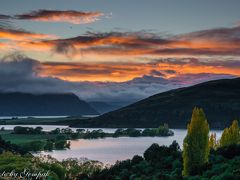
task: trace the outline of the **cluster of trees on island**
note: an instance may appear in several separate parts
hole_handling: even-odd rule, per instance
[[[34,128],[30,127],[25,127],[17,126],[15,127],[14,128],[12,134],[19,135],[29,135],[29,136],[33,135],[39,135],[39,140],[34,140],[24,143],[23,143],[19,146],[23,147],[21,148],[27,151],[41,151],[45,150],[47,151],[51,151],[55,149],[58,150],[69,149],[70,147],[70,142],[66,136],[60,134],[58,135],[51,136],[51,131],[50,133],[44,132],[42,127],[38,127]],[[25,137],[27,138],[28,136],[27,136]]]
[[[64,135],[68,135],[69,140],[70,139],[82,139],[80,138],[87,139],[103,138],[108,137],[121,137],[125,136],[130,137],[151,136],[153,137],[156,136],[174,136],[174,131],[170,130],[167,124],[163,124],[157,128],[148,128],[141,130],[143,129],[127,128],[122,128],[116,129],[114,133],[109,133],[105,132],[101,129],[89,131],[87,128],[87,130],[83,129],[76,129],[76,133],[70,128],[57,128],[49,132],[43,131],[42,127],[31,128],[33,127],[26,127],[18,126],[14,127],[13,132],[13,134],[27,134],[31,135],[38,134],[45,134]]]
[[[27,166],[36,170],[49,170],[50,172],[49,178],[62,180],[67,179],[99,180],[106,179],[106,180],[119,179],[125,180],[132,179],[146,180],[159,179],[167,180],[184,179],[196,180],[205,179],[223,180],[228,179],[240,179],[240,131],[237,120],[233,121],[231,126],[225,129],[224,130],[220,139],[216,140],[216,134],[209,134],[209,126],[203,110],[198,108],[194,108],[191,120],[187,128],[187,134],[183,143],[183,150],[181,150],[177,142],[175,141],[169,146],[160,146],[157,144],[152,144],[143,154],[143,156],[136,155],[131,159],[123,161],[117,161],[113,166],[104,166],[102,163],[94,161],[80,161],[76,159],[68,159],[60,162],[48,156],[43,158],[36,157],[32,157],[28,155],[19,155],[15,153],[4,152],[0,156],[0,171],[11,168],[17,168],[18,172]],[[8,167],[3,163],[9,162]]]
[[[128,136],[132,137],[149,136],[153,137],[156,136],[173,136],[174,134],[175,133],[171,130],[169,128],[167,124],[162,124],[164,125],[157,127],[159,128],[147,128],[142,130],[131,128],[124,129],[122,128],[118,129],[113,133],[113,137]]]
[[[91,131],[83,129],[77,129],[74,131],[70,128],[57,128],[49,132],[43,131],[43,127],[37,127],[35,128],[18,126],[14,127],[12,134],[19,135],[26,135],[26,138],[32,135],[34,136],[39,135],[39,140],[35,140],[31,141],[21,144],[24,149],[28,151],[51,151],[55,149],[57,150],[70,149],[70,140],[83,139],[91,139],[111,137],[117,138],[118,137],[127,137],[156,136],[171,136],[174,134],[172,130],[169,129],[167,124],[163,124],[157,128],[138,129],[130,128],[125,129],[121,128],[112,133],[105,132],[101,129]]]

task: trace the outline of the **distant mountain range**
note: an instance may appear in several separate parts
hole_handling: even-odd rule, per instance
[[[120,104],[111,103],[110,101],[110,103],[108,102],[94,101],[89,102],[87,103],[89,104],[96,110],[101,114],[102,114],[112,111],[116,110],[124,106]]]
[[[0,95],[0,116],[55,116],[90,115],[95,115],[100,114],[85,101],[79,99],[76,95],[72,94],[41,94],[37,95],[33,94],[15,92],[17,93],[5,93],[1,92]]]
[[[240,78],[236,78],[234,79],[226,79],[211,81],[189,87],[181,88],[157,94],[145,99],[115,111],[107,113],[92,119],[77,121],[71,126],[86,127],[156,127],[163,123],[168,123],[170,128],[186,128],[191,116],[192,109],[196,106],[204,109],[206,115],[211,128],[224,128],[230,124],[235,119],[240,120]]]

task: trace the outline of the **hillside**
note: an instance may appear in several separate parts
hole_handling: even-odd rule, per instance
[[[96,110],[101,114],[102,114],[115,110],[120,108],[121,106],[116,105],[105,102],[96,101],[92,101],[87,103],[89,104]]]
[[[17,93],[0,93],[0,116],[54,116],[77,115],[94,115],[99,113],[92,108],[89,104],[84,101],[80,100],[76,95],[72,94],[41,94],[37,95],[25,93],[21,93],[15,92]]]
[[[202,107],[204,110],[208,119],[211,128],[223,128],[229,125],[233,119],[240,119],[240,78],[236,78],[234,79],[226,79],[211,81],[188,87],[172,90],[166,92],[160,93],[125,107],[115,111],[107,113],[98,117],[87,120],[82,120],[74,123],[72,126],[85,127],[156,127],[163,123],[168,123],[170,128],[186,128],[191,116],[191,111],[195,106]]]

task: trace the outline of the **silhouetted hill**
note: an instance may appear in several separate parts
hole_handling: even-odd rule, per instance
[[[0,116],[54,116],[77,115],[94,115],[99,113],[92,108],[89,104],[84,101],[80,100],[76,95],[72,94],[40,94],[38,95],[25,93],[21,93],[15,92],[17,93],[0,93]]]
[[[133,104],[112,112],[110,112],[95,118],[87,120],[75,122],[73,126],[90,127],[156,127],[163,123],[168,123],[170,128],[186,128],[191,116],[192,109],[196,106],[203,108],[205,112],[211,128],[224,128],[230,124],[234,118],[240,120],[240,78],[233,79],[226,79],[211,81],[188,87],[172,90],[155,95]]]
[[[102,114],[115,110],[120,108],[122,106],[114,105],[109,103],[97,101],[91,101],[93,102],[88,102],[91,106],[101,114]]]

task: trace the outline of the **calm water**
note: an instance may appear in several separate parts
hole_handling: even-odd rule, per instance
[[[167,137],[126,137],[112,138],[98,139],[88,140],[82,139],[71,141],[71,149],[67,150],[59,150],[51,152],[44,152],[40,154],[48,154],[55,158],[59,160],[65,159],[70,157],[74,158],[78,158],[85,157],[92,160],[97,160],[102,162],[106,164],[114,164],[118,160],[123,160],[131,158],[135,155],[142,155],[145,150],[153,143],[157,143],[160,145],[170,145],[174,139],[181,143],[186,134],[186,130],[174,130],[175,136]]]
[[[43,152],[39,154],[48,154],[57,159],[60,160],[68,158],[80,158],[84,157],[93,160],[97,160],[102,162],[106,164],[112,164],[119,160],[123,160],[131,158],[135,155],[142,155],[147,148],[153,143],[157,143],[160,145],[170,145],[175,139],[178,143],[182,147],[183,140],[186,135],[186,130],[178,129],[173,129],[174,133],[174,136],[166,137],[126,137],[114,138],[96,139],[88,140],[84,139],[74,140],[71,141],[71,149],[67,150],[57,150],[50,152]],[[48,131],[52,130],[56,128],[65,128],[68,126],[59,126],[41,125],[44,131]],[[3,127],[6,129],[12,129],[17,125],[0,125],[0,128]],[[218,139],[220,137],[222,131],[211,131],[216,133]],[[104,132],[113,132],[117,129],[103,129]],[[30,127],[37,127],[37,125],[24,125]],[[90,130],[94,130],[96,128],[87,128]],[[71,129],[76,130],[76,127]]]
[[[64,118],[69,116],[0,116],[0,120],[3,119],[13,119],[11,118],[25,119],[30,117],[33,118],[41,118],[39,119],[44,118],[54,118],[52,119],[57,118]],[[96,117],[100,115],[98,115],[80,115],[83,117]]]
[[[102,162],[106,164],[114,164],[118,160],[123,160],[131,158],[135,155],[143,155],[144,151],[153,143],[157,143],[160,145],[170,145],[175,139],[178,143],[182,147],[183,140],[186,135],[186,130],[174,129],[174,136],[168,137],[130,137],[110,138],[100,139],[86,140],[82,139],[71,141],[71,149],[67,150],[61,150],[50,152],[44,152],[40,154],[48,154],[55,158],[59,160],[65,159],[70,157],[73,158],[78,158],[85,157],[92,160],[97,160]],[[221,135],[221,131],[211,131],[216,133],[218,139]]]
[[[11,118],[25,119],[29,117],[38,118],[64,118],[68,116],[0,116],[0,120],[3,119],[13,119]]]

